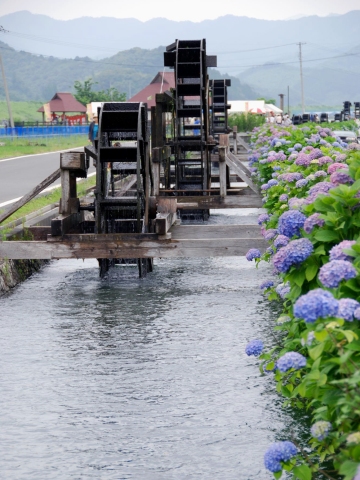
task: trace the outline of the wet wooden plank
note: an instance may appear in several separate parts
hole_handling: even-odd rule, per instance
[[[199,240],[138,240],[132,239],[116,241],[116,235],[73,235],[65,236],[64,240],[48,242],[34,241],[16,241],[0,242],[0,258],[15,259],[57,259],[114,258],[192,258],[244,256],[250,248],[259,248],[262,252],[266,249],[267,243],[264,239],[256,238],[233,239],[231,238]]]

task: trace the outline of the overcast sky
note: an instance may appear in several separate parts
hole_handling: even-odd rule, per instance
[[[98,17],[107,16],[121,18],[136,18],[143,21],[158,17],[163,17],[173,20],[188,20],[197,22],[207,19],[212,19],[228,14],[266,19],[270,20],[285,19],[298,15],[314,15],[325,16],[332,13],[341,14],[360,9],[360,0],[247,0],[221,0],[221,2],[212,0],[180,0],[176,1],[152,0],[48,0],[0,0],[0,16],[22,10],[27,10],[33,13],[42,14],[58,19],[65,20],[86,16]]]

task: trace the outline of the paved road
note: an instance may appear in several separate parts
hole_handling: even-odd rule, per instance
[[[45,154],[31,155],[10,159],[0,160],[0,205],[6,202],[17,199],[30,191],[43,180],[57,169],[60,164],[60,152],[54,152]],[[95,170],[90,160],[90,166],[89,173],[95,172]],[[58,186],[61,180],[59,180],[53,184]]]

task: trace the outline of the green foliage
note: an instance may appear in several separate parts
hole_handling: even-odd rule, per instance
[[[257,98],[257,100],[262,100],[267,104],[277,105],[276,104],[276,99],[272,98],[267,99],[263,97],[259,97],[261,98]]]
[[[235,113],[229,115],[228,123],[230,127],[237,126],[239,132],[248,132],[259,126],[264,124],[265,120],[264,116],[255,114],[241,113]]]
[[[85,105],[92,102],[96,102],[117,101],[119,102],[126,101],[126,93],[120,93],[116,88],[112,87],[106,90],[94,91],[92,89],[93,85],[97,84],[99,82],[93,82],[91,78],[89,78],[83,82],[83,83],[77,80],[74,84],[74,88],[76,92],[74,96],[80,102]]]

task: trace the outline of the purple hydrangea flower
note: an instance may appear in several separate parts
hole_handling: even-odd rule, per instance
[[[302,149],[302,144],[298,143],[297,142],[294,146],[294,149],[298,150]]]
[[[297,352],[288,352],[278,359],[277,363],[277,367],[280,372],[284,373],[293,368],[297,370],[302,368],[306,366],[306,359],[304,356]]]
[[[298,181],[297,181],[295,186],[297,187],[295,188],[302,188],[308,184],[308,180],[306,179],[302,179]]]
[[[278,235],[274,242],[274,246],[278,249],[285,246],[289,243],[290,239],[287,236],[283,235]]]
[[[270,187],[270,185],[266,183],[262,185],[261,186],[261,190],[264,190],[265,191],[269,189]]]
[[[330,182],[320,182],[313,186],[309,189],[309,193],[307,199],[306,198],[307,203],[313,203],[316,199],[318,195],[322,194],[327,195],[328,191],[336,187]]]
[[[307,294],[300,296],[294,306],[294,314],[296,318],[302,318],[308,323],[314,323],[319,318],[333,317],[337,315],[339,306],[338,302],[331,293],[321,289],[310,290]]]
[[[337,260],[341,260],[352,261],[354,257],[351,257],[345,254],[343,250],[346,249],[351,249],[351,248],[355,243],[356,245],[356,241],[354,241],[344,240],[330,250],[330,261]]]
[[[339,317],[343,318],[347,321],[353,322],[354,318],[354,314],[356,310],[360,307],[360,303],[355,300],[346,298],[344,299],[340,299],[339,302],[339,309],[337,315]]]
[[[320,227],[324,226],[325,223],[323,219],[320,218],[320,214],[319,213],[315,213],[306,219],[304,225],[304,229],[307,234],[311,233],[314,227],[316,226],[320,226]]]
[[[320,282],[327,288],[337,288],[342,280],[347,280],[357,277],[357,272],[354,266],[350,262],[342,260],[334,260],[324,265],[320,268],[319,277]]]
[[[274,282],[269,280],[264,281],[260,286],[260,289],[263,290],[270,288],[274,285]]]
[[[283,461],[285,462],[289,460],[297,454],[297,448],[292,442],[288,441],[283,441],[274,443],[269,447],[264,456],[264,464],[266,469],[274,473],[282,470],[282,466],[280,462]]]
[[[329,163],[333,163],[334,161],[331,157],[327,156],[322,156],[324,157],[319,158],[319,165],[324,165]]]
[[[270,220],[270,216],[266,213],[259,215],[258,220],[258,225],[261,225],[269,220]]]
[[[311,162],[312,159],[310,155],[304,153],[300,153],[297,157],[294,163],[297,165],[302,166],[309,166]]]
[[[286,236],[290,238],[296,235],[299,236],[300,234],[300,228],[302,228],[307,217],[302,213],[296,210],[292,210],[283,213],[279,218],[278,225],[278,229],[279,233]]]
[[[290,285],[288,281],[286,284],[282,283],[277,286],[275,291],[283,300],[286,294],[287,295],[290,291]]]
[[[288,195],[286,194],[282,194],[281,196],[280,194],[279,201],[283,203],[284,203],[288,201]]]
[[[353,313],[355,319],[360,320],[360,308],[358,308],[354,311],[354,315]]]
[[[261,257],[261,253],[260,250],[256,249],[250,249],[246,254],[246,258],[248,261],[252,261],[254,259],[259,258]]]
[[[328,174],[330,174],[330,175],[336,171],[342,169],[346,168],[347,166],[341,163],[340,163],[337,162],[330,165],[329,166],[327,170]]]
[[[331,423],[324,421],[319,421],[312,425],[311,429],[311,433],[313,437],[320,441],[321,441],[327,437],[332,427]]]
[[[331,183],[338,186],[338,185],[345,184],[350,184],[350,185],[354,183],[354,179],[347,174],[346,172],[342,171],[335,171],[335,172],[331,174],[330,179]]]
[[[323,157],[323,152],[318,148],[313,148],[315,149],[311,151],[309,155],[311,159],[312,160],[317,159]],[[318,137],[317,139],[316,137],[316,142],[318,142],[320,141],[320,137]]]
[[[260,340],[255,340],[257,339],[250,341],[247,345],[245,349],[245,353],[249,356],[259,356],[261,353],[263,349],[263,342]]]
[[[307,200],[304,198],[300,198],[294,197],[289,200],[288,205],[291,210],[301,210],[302,207],[306,204],[307,204]]]
[[[264,236],[265,240],[269,241],[274,238],[277,234],[278,233],[277,229],[267,229]]]
[[[327,177],[327,173],[325,171],[321,170],[318,171],[314,173],[316,174],[314,174],[316,178],[325,177]]]
[[[310,256],[313,251],[313,245],[311,241],[305,238],[300,239],[291,241],[289,244],[282,248],[274,255],[273,262],[275,267],[277,271],[282,273],[286,273],[292,265],[297,265],[303,262]]]

